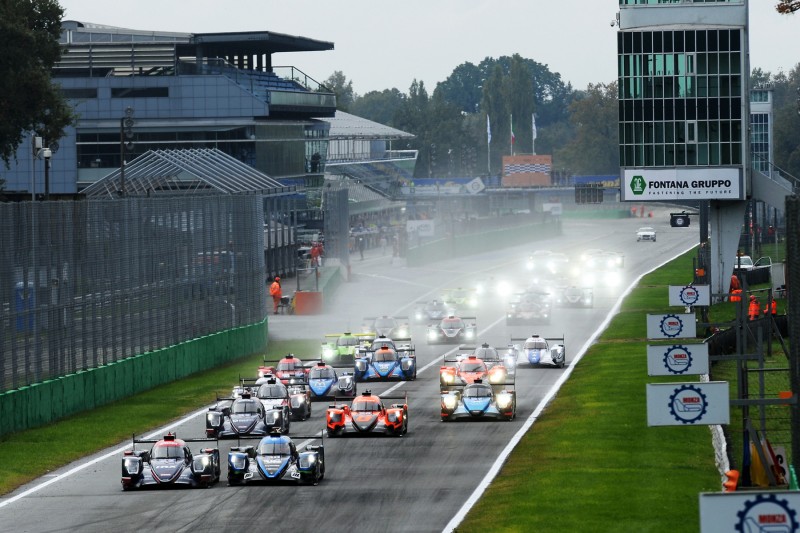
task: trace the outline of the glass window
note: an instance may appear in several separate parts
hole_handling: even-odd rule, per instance
[[[390,349],[380,349],[375,351],[371,359],[375,362],[391,362],[397,360],[397,355],[395,351]]]
[[[259,412],[262,403],[247,399],[244,400],[237,400],[233,403],[232,410],[231,410],[233,414],[255,414]]]
[[[335,372],[332,368],[328,367],[314,367],[309,373],[309,379],[335,379]]]
[[[158,444],[154,445],[151,451],[151,459],[182,459],[186,456],[183,447],[173,443],[171,444]]]
[[[489,398],[492,396],[492,392],[491,387],[483,385],[468,386],[464,391],[464,396],[468,397],[477,398]]]
[[[352,411],[361,412],[373,412],[381,410],[381,404],[377,401],[371,399],[358,399],[353,401],[351,409]]]
[[[259,455],[291,455],[291,448],[289,442],[282,439],[269,438],[267,439],[263,439],[260,444],[257,451]]]
[[[462,362],[459,369],[463,372],[486,372],[487,369],[484,363],[480,362]]]
[[[257,396],[260,398],[284,398],[287,394],[287,390],[282,383],[277,383],[273,384],[265,384],[261,385],[258,391]]]

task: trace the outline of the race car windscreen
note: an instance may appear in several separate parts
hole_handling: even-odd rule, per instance
[[[283,441],[270,439],[266,441],[262,441],[259,446],[257,451],[259,455],[288,455],[292,452],[289,443]]]
[[[263,384],[259,389],[257,395],[260,398],[284,398],[287,394],[287,390],[282,383],[276,383],[274,384]]]
[[[479,386],[468,387],[464,392],[464,396],[469,397],[478,398],[482,398],[491,397],[492,393],[492,389],[488,386],[481,385]]]
[[[370,400],[366,400],[354,401],[351,408],[352,411],[361,412],[369,412],[380,411],[381,407],[380,403],[374,400]]]
[[[546,342],[545,342],[541,340],[535,340],[533,341],[526,341],[524,344],[524,349],[546,349],[547,347]]]
[[[495,348],[479,348],[475,351],[475,355],[479,358],[485,361],[489,360],[490,361],[499,359],[497,351]]]
[[[158,445],[154,446],[151,452],[151,459],[184,459],[184,452],[182,447],[172,444],[167,445]]]
[[[387,349],[378,349],[374,354],[372,360],[375,362],[389,362],[397,360],[397,354],[393,350]]]
[[[288,361],[282,361],[278,364],[277,371],[289,371],[302,368],[302,363],[297,360],[290,360]]]
[[[346,336],[348,337],[340,337],[337,341],[337,346],[354,346],[358,345],[359,341],[356,337]]]
[[[238,400],[234,402],[232,408],[231,412],[234,414],[255,414],[259,412],[260,402],[256,402],[248,399],[249,400]]]
[[[459,329],[464,327],[464,322],[460,319],[444,319],[441,323],[441,327],[445,329]]]
[[[309,373],[309,379],[331,379],[335,378],[335,373],[333,369],[328,367],[321,368],[313,368]]]
[[[461,364],[461,372],[484,372],[487,370],[485,365],[481,362],[474,363],[472,362],[466,362]]]

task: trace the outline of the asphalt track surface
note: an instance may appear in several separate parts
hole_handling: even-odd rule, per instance
[[[403,437],[325,438],[326,477],[318,486],[274,485],[226,486],[226,451],[236,441],[219,441],[223,467],[222,482],[209,489],[157,490],[122,492],[120,483],[122,451],[131,445],[126,442],[56,471],[0,499],[0,521],[5,531],[25,532],[256,531],[430,532],[452,527],[452,521],[498,461],[499,455],[548,393],[564,371],[554,368],[532,368],[521,364],[516,376],[517,418],[513,421],[440,422],[439,410],[438,370],[442,357],[457,346],[427,346],[422,325],[412,327],[419,369],[416,382],[359,384],[359,391],[409,395],[409,433]],[[533,334],[565,337],[568,364],[583,350],[630,284],[639,276],[691,247],[699,239],[696,228],[669,228],[668,209],[657,209],[653,219],[585,220],[564,221],[563,235],[507,249],[450,260],[414,269],[377,251],[368,252],[364,260],[353,258],[351,282],[343,284],[330,303],[331,311],[321,316],[270,316],[270,336],[274,339],[322,339],[325,334],[359,329],[365,316],[410,314],[415,303],[437,297],[442,288],[468,287],[476,280],[505,279],[519,283],[525,281],[524,257],[534,249],[548,249],[574,255],[587,248],[601,248],[625,253],[624,280],[618,289],[597,289],[592,309],[556,308],[551,325],[506,326],[503,299],[491,294],[482,300],[477,313],[478,341],[505,347],[510,338]],[[185,438],[204,436],[204,409],[182,421],[144,436],[152,438],[170,429]],[[305,435],[323,431],[326,402],[314,402],[311,420],[292,423],[290,434]],[[658,242],[635,242],[636,228],[650,224],[658,230]],[[58,442],[53,442],[52,453],[58,453]],[[318,357],[317,353],[296,356]]]

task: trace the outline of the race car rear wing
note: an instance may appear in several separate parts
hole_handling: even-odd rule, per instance
[[[132,440],[133,448],[135,449],[136,444],[154,444],[163,440],[173,440],[178,439],[187,443],[192,442],[213,442],[218,444],[219,440],[215,438],[187,438],[177,437],[177,434],[173,433],[169,433],[163,437],[155,439],[151,439],[141,438],[137,439],[133,433]]]

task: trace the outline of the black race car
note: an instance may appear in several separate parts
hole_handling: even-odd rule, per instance
[[[428,325],[426,337],[428,344],[457,343],[474,342],[477,334],[476,317],[460,317],[451,315],[439,321]]]
[[[433,321],[438,321],[454,313],[454,310],[443,301],[438,299],[434,299],[426,303],[418,304],[413,313],[413,318],[416,323],[429,323]]]
[[[539,289],[530,289],[524,292],[515,294],[511,299],[508,305],[506,313],[506,324],[510,325],[532,323],[540,323],[549,324],[551,319],[552,305],[552,298],[549,293]]]
[[[285,416],[285,410],[281,408],[266,409],[260,400],[249,393],[244,393],[238,398],[218,398],[218,402],[206,412],[206,433],[208,437],[217,438],[235,438],[245,436],[260,436],[267,435],[273,428],[285,433],[289,431],[290,420]]]
[[[121,480],[123,491],[137,488],[182,486],[187,487],[209,487],[220,480],[220,456],[218,447],[202,448],[198,454],[193,454],[186,443],[191,442],[216,443],[216,439],[178,439],[172,432],[159,439],[133,439],[132,449],[125,451],[122,460],[122,476]],[[136,450],[136,444],[153,444],[150,450]]]

